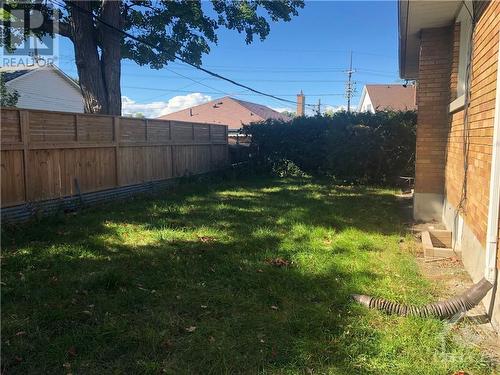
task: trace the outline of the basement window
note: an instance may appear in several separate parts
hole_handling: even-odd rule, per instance
[[[467,80],[468,72],[470,68],[471,56],[471,40],[473,28],[472,15],[473,17],[473,5],[471,0],[464,2],[458,15],[456,22],[460,23],[459,50],[458,72],[457,89],[456,95],[457,99],[450,103],[450,112],[453,112],[463,108],[465,104],[465,96],[468,84]]]

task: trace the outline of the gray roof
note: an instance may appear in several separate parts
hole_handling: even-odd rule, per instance
[[[5,72],[2,72],[3,78],[4,78],[4,82],[8,82],[25,74],[31,71],[30,69],[22,69],[18,70]]]

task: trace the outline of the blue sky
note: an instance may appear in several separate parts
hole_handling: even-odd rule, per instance
[[[316,104],[320,98],[323,104],[335,107],[347,104],[343,94],[349,60],[349,51],[353,50],[353,66],[356,71],[353,76],[357,89],[357,94],[353,101],[357,105],[364,83],[387,83],[400,82],[397,70],[397,8],[395,1],[315,1],[309,2],[291,22],[272,23],[270,35],[263,43],[257,40],[251,45],[245,45],[244,36],[234,31],[219,30],[219,44],[213,46],[210,54],[203,57],[203,66],[228,77],[260,90],[294,100],[297,93],[303,89],[308,104]],[[185,65],[177,63],[170,64],[169,69],[210,86],[209,88],[181,77],[166,69],[158,70],[138,66],[133,61],[123,60],[122,91],[125,112],[139,111],[151,116],[229,94],[239,98],[267,105],[274,108],[294,108],[293,104],[288,104],[246,92],[242,89],[218,80]],[[59,66],[71,76],[77,76],[72,44],[63,38],[60,43],[60,55]]]

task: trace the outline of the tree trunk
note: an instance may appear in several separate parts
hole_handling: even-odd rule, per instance
[[[84,110],[88,113],[108,113],[108,107],[106,91],[103,80],[101,67],[97,45],[97,35],[91,15],[71,5],[72,35],[72,39],[74,47],[76,63],[79,77],[80,85],[84,99]],[[78,2],[78,7],[91,11],[91,2]]]
[[[102,51],[101,60],[101,67],[103,75],[104,84],[107,94],[108,114],[117,115],[121,115],[121,89],[120,85],[121,69],[121,43],[122,35],[115,30],[103,25],[99,25]],[[109,24],[117,28],[121,28],[121,23],[120,2],[112,0],[104,0],[102,7],[102,18]]]
[[[91,2],[79,1],[77,7],[70,5],[72,17],[72,34],[71,38],[73,42],[76,62],[82,94],[84,98],[84,109],[86,113],[99,113],[115,115],[121,115],[121,90],[120,86],[121,68],[121,34],[113,29],[94,21],[91,15],[78,8],[83,8],[91,12]],[[118,28],[121,26],[120,1],[104,0],[102,4],[102,11],[101,16],[104,21]]]

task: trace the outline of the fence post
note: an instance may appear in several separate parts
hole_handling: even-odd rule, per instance
[[[20,124],[21,128],[22,137],[23,145],[23,159],[24,173],[25,197],[25,202],[27,203],[30,197],[29,178],[29,117],[29,111],[19,111]]]
[[[74,118],[75,132],[75,140],[78,144],[79,140],[79,126],[78,121],[79,123],[79,118],[78,114],[75,114]]]
[[[213,157],[213,150],[212,131],[212,126],[213,125],[209,124],[209,145],[210,163],[210,170],[216,169],[214,168]]]
[[[113,129],[115,152],[115,176],[116,186],[120,186],[121,184],[120,158],[121,157],[119,148],[120,136],[120,117],[114,115],[113,120]]]
[[[174,149],[172,133],[172,121],[169,121],[169,133],[170,147],[171,165],[171,176],[174,177],[175,177],[175,173],[174,168],[175,168],[174,155]]]
[[[226,160],[224,161],[224,165],[227,166],[230,162],[229,148],[228,131],[228,127],[226,124],[225,129],[225,156]]]
[[[172,177],[176,177],[175,170],[174,152],[174,145],[172,144],[170,145],[171,157],[171,169]]]

